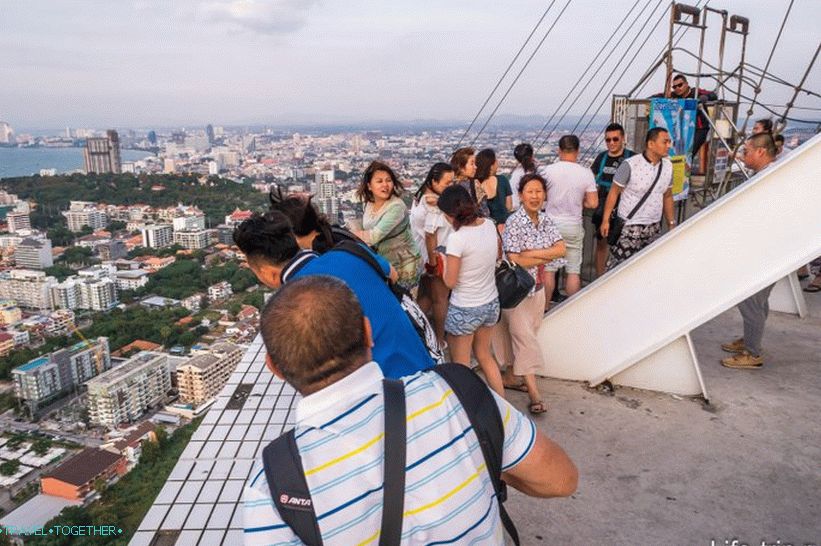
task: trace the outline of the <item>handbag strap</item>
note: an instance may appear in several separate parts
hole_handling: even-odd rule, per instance
[[[379,546],[398,546],[401,542],[405,489],[406,439],[406,405],[404,383],[400,380],[385,378],[383,382],[384,398],[384,450],[383,505],[380,537]]]
[[[662,171],[663,165],[663,158],[659,160],[659,165],[656,176],[651,186],[645,193],[641,199],[631,211],[626,219],[632,219],[636,212],[640,209],[654,189],[660,177]]]

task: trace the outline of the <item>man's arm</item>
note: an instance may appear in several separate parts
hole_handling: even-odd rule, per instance
[[[668,188],[663,195],[663,212],[664,216],[667,221],[668,227],[673,228],[676,224],[674,214],[674,203],[672,193],[672,189]]]
[[[533,447],[525,458],[509,471],[503,472],[503,479],[511,486],[528,495],[536,497],[552,497],[569,496],[576,491],[578,483],[578,471],[575,465],[563,449],[557,444],[537,430]]]
[[[583,204],[583,208],[594,209],[598,207],[598,193],[595,189],[594,191],[585,192]]]
[[[622,190],[621,186],[613,183],[608,193],[603,212],[603,218],[600,230],[602,237],[607,238],[609,231],[611,215],[615,207],[617,201]]]

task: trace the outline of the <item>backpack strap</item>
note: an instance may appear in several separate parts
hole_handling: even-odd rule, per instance
[[[384,400],[384,434],[383,501],[381,527],[379,545],[384,546],[395,546],[401,544],[405,491],[406,437],[406,404],[404,384],[401,380],[384,378],[383,382]]]
[[[500,517],[506,531],[517,546],[520,544],[517,530],[503,504],[507,498],[507,485],[501,478],[504,440],[504,426],[495,400],[490,390],[478,376],[468,368],[459,364],[440,364],[432,369],[448,383],[464,409],[478,438],[495,494],[498,500]]]
[[[295,439],[295,433],[293,428],[267,445],[263,450],[263,463],[267,481],[275,506],[284,523],[288,525],[301,541],[310,546],[322,546],[322,541],[317,520]]]
[[[390,280],[369,250],[360,244],[350,240],[343,240],[335,245],[332,250],[337,250],[353,254],[367,263],[376,271],[380,278],[387,282]]]

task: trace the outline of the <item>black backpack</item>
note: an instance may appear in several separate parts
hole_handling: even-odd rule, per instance
[[[355,255],[370,265],[387,284],[399,303],[427,350],[433,362],[437,364],[444,362],[444,357],[434,330],[425,314],[412,297],[408,291],[398,284],[391,282],[373,256],[366,248],[352,240],[343,240],[335,245],[333,249]]]
[[[491,391],[478,376],[466,367],[459,364],[441,364],[422,373],[437,373],[448,383],[464,409],[477,436],[499,505],[500,519],[515,545],[519,545],[518,531],[503,505],[507,497],[506,483],[501,479],[504,437],[503,421]],[[322,539],[295,439],[295,433],[292,429],[267,445],[263,450],[263,465],[272,498],[280,516],[302,542],[310,546],[322,546]],[[404,501],[406,431],[404,385],[400,380],[385,379],[383,383],[385,392],[385,454],[382,526],[380,534],[380,546],[392,546],[400,544]]]

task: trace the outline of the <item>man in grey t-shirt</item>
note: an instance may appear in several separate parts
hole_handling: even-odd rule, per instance
[[[609,218],[620,195],[618,215],[626,222],[616,245],[611,245],[607,268],[609,270],[650,244],[659,236],[661,216],[665,217],[670,228],[675,227],[672,193],[672,164],[667,158],[671,142],[668,130],[658,127],[648,131],[646,138],[646,150],[641,154],[624,160],[614,175],[612,188],[608,194],[604,209],[603,218]],[[600,228],[601,235],[606,238],[610,227],[609,222],[603,222]],[[629,218],[630,214],[649,190],[649,195]]]

